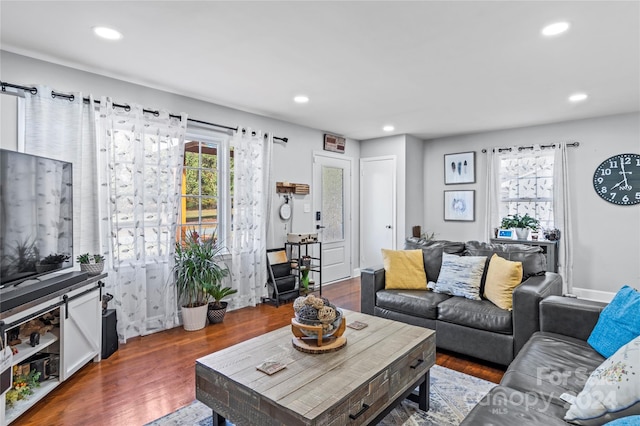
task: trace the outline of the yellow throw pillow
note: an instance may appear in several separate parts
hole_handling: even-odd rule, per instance
[[[396,289],[427,290],[427,279],[424,267],[422,250],[392,250],[382,249],[383,258],[385,273],[385,289]]]
[[[491,301],[497,306],[506,310],[512,310],[512,295],[515,288],[521,283],[523,276],[523,271],[522,262],[509,261],[495,254],[491,257],[485,283],[484,297]]]

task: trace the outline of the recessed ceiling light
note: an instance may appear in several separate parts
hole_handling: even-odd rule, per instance
[[[93,30],[96,35],[102,38],[109,40],[118,40],[122,38],[122,34],[118,31],[114,29],[106,27],[94,27]]]
[[[393,125],[386,125],[383,127],[383,131],[390,132],[396,129],[395,128]]]
[[[309,102],[309,97],[308,97],[304,95],[299,95],[294,97],[294,102],[302,104],[302,103],[306,103]]]
[[[574,94],[569,97],[569,101],[574,102],[578,102],[586,100],[588,97],[588,95],[584,93],[578,93]]]
[[[568,22],[556,22],[558,23],[554,23],[547,26],[542,29],[542,34],[546,36],[554,36],[563,33],[568,30],[570,26]]]

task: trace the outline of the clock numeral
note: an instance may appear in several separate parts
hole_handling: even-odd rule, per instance
[[[602,169],[601,174],[603,176],[607,176],[611,175],[611,169]]]
[[[614,160],[610,160],[609,163],[610,161],[610,168],[618,168],[618,162]]]
[[[635,194],[635,198],[636,200],[640,200],[640,192],[636,192]]]
[[[631,164],[631,158],[629,157],[624,157],[623,160],[625,165],[627,165]]]
[[[617,193],[611,193],[611,199],[614,199],[616,197]]]
[[[629,199],[628,195],[624,195],[626,196],[623,196],[622,201],[624,202],[628,202],[629,200]]]
[[[601,177],[599,177],[598,179],[597,177],[597,182],[598,184],[602,184],[604,181],[605,180]]]
[[[636,161],[636,167],[640,167],[640,158],[637,158]]]
[[[608,187],[605,186],[601,187],[601,193],[607,193],[607,188]]]

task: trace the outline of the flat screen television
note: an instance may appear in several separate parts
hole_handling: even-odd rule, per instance
[[[72,163],[6,150],[0,149],[0,288],[5,287],[73,266],[73,238]]]

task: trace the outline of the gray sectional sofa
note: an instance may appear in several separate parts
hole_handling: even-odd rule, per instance
[[[366,268],[361,271],[361,312],[436,330],[436,346],[441,349],[449,350],[499,364],[509,365],[518,352],[535,332],[539,330],[539,302],[550,295],[560,295],[562,291],[562,279],[558,274],[546,271],[546,258],[539,247],[514,244],[491,244],[474,241],[465,242],[431,241],[415,238],[407,238],[405,249],[422,249],[425,269],[428,281],[437,281],[442,261],[442,252],[464,256],[487,256],[487,262],[495,252],[504,259],[523,262],[523,282],[513,291],[513,311],[508,311],[498,307],[488,300],[472,300],[462,297],[438,293],[427,290],[385,290],[385,271],[382,266]],[[486,267],[479,294],[483,294],[487,268]]]
[[[508,368],[500,384],[491,390],[462,422],[463,426],[560,425],[568,425],[563,419],[570,405],[559,397],[565,393],[576,395],[582,390],[588,377],[605,359],[590,346],[587,341],[605,305],[604,303],[554,296],[543,300],[540,304],[541,331],[534,334]],[[608,414],[583,424],[603,424],[616,418],[635,414],[639,414],[640,405],[636,404],[627,411]]]

